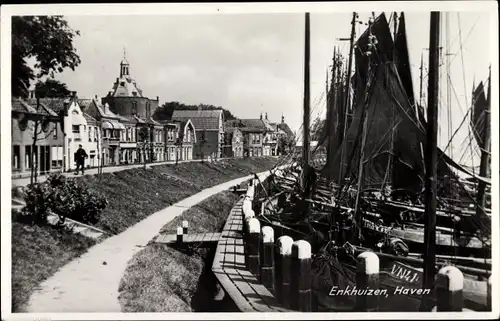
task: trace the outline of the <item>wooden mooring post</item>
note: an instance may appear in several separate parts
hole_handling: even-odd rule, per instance
[[[272,292],[274,292],[274,279],[275,275],[274,266],[274,231],[272,227],[268,226],[264,226],[261,231],[260,254],[260,280],[262,284]]]
[[[368,289],[375,290],[373,291],[379,290],[379,257],[373,252],[366,251],[358,255],[358,262],[356,268],[356,288],[358,291]],[[378,311],[379,307],[379,295],[356,295],[356,311],[363,312],[371,312]]]
[[[179,226],[178,228],[177,226],[177,243],[182,244],[183,242],[183,228]]]
[[[291,259],[293,239],[289,236],[284,235],[278,238],[276,242],[275,255],[275,294],[277,299],[285,308],[289,309],[291,306],[291,293],[290,289],[291,275]]]
[[[436,277],[436,299],[437,305],[436,307],[438,312],[462,312],[464,306],[463,293],[464,277],[461,271],[457,268],[453,266],[447,266],[440,269]]]
[[[248,219],[247,225],[248,225],[247,249],[245,261],[246,263],[247,269],[259,279],[260,270],[259,253],[260,229],[260,222],[255,218],[253,217]]]
[[[292,300],[292,309],[304,312],[310,312],[312,307],[312,302],[311,283],[312,279],[311,272],[311,245],[305,240],[294,241],[292,245],[291,276],[291,280],[290,284]]]
[[[492,311],[492,293],[491,287],[492,281],[492,277],[491,275],[488,279],[487,284],[487,307],[488,311]]]

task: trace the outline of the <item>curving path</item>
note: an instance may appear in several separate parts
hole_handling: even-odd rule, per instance
[[[68,313],[87,312],[121,312],[121,307],[118,300],[118,287],[129,260],[157,234],[164,225],[182,213],[187,207],[191,207],[213,195],[227,189],[252,177],[246,176],[204,190],[160,211],[155,213],[119,234],[109,238],[89,249],[87,253],[65,265],[54,275],[42,283],[30,298],[26,310],[31,313],[46,312],[64,312]],[[269,175],[269,171],[258,174],[262,179]]]

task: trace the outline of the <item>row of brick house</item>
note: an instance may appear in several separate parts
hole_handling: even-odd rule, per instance
[[[12,103],[12,169],[14,178],[27,176],[34,166],[39,174],[56,171],[70,171],[76,168],[74,154],[81,144],[89,156],[85,163],[86,167],[109,166],[157,161],[188,160],[193,158],[192,153],[196,140],[196,130],[191,121],[180,122],[176,121],[160,122],[135,116],[128,118],[112,113],[107,104],[102,105],[95,99],[82,100],[74,98],[66,99],[27,99],[13,98]]]
[[[112,166],[127,164],[208,158],[259,156],[271,156],[280,154],[278,141],[280,137],[294,135],[282,119],[280,124],[268,122],[267,115],[259,119],[225,120],[222,110],[175,110],[170,120],[160,121],[153,119],[153,115],[159,104],[159,97],[152,99],[145,97],[135,80],[130,77],[130,63],[124,58],[120,64],[120,73],[107,95],[101,99],[96,96],[89,99],[79,99],[75,93],[69,98],[36,98],[31,90],[29,98],[12,98],[12,160],[13,178],[27,176],[34,167],[39,174],[55,171],[70,171],[76,168],[74,155],[80,144],[84,148],[89,156],[85,163],[85,167]]]
[[[268,121],[267,112],[264,119],[261,114],[260,119],[240,119],[225,121],[224,156],[229,157],[276,156],[283,153],[282,148],[280,145],[280,139],[288,137],[293,137],[293,133],[282,117],[281,123],[273,123]]]

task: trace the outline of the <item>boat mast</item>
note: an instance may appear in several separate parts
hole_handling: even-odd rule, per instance
[[[350,45],[348,63],[348,69],[346,77],[346,87],[347,89],[345,95],[345,105],[344,103],[346,115],[348,113],[352,114],[352,112],[350,104],[350,89],[349,91],[351,78],[352,69],[353,53],[355,34],[355,29],[357,14],[356,12],[353,12],[351,33],[349,40],[350,41]]]
[[[419,102],[420,106],[423,106],[422,102],[423,96],[423,51],[421,54],[420,75],[420,93]]]
[[[362,119],[363,117],[363,123],[361,139],[362,139],[361,144],[359,165],[358,169],[357,186],[357,190],[355,204],[355,211],[356,221],[358,225],[357,232],[357,236],[359,241],[361,241],[361,229],[362,223],[361,216],[359,210],[359,203],[361,191],[361,187],[363,180],[364,158],[364,152],[366,141],[368,119],[367,115],[368,97],[369,97],[368,92],[369,92],[372,80],[372,76],[370,75],[371,61],[368,57],[368,71],[367,75],[368,79],[364,95],[364,109]],[[375,19],[375,15],[372,11],[372,16],[368,23],[368,29],[371,37],[371,27]],[[370,57],[374,48],[369,47],[365,54]]]
[[[479,176],[483,177],[487,176],[489,156],[490,134],[490,125],[491,83],[491,65],[490,67],[489,74],[487,98],[487,104],[486,108],[483,113],[484,115],[484,128],[483,135],[482,139],[483,143],[481,155],[480,168]],[[476,215],[484,214],[485,202],[485,194],[486,184],[481,179],[478,184]]]
[[[439,47],[440,25],[440,12],[431,12],[430,23],[429,69],[428,85],[427,124],[426,131],[427,135],[425,159],[426,166],[425,193],[425,204],[424,257],[423,289],[434,289],[436,244],[436,202],[437,180],[437,143],[439,80]],[[429,309],[429,297],[424,295],[421,307],[427,312]]]
[[[310,62],[310,13],[306,11],[305,16],[305,44],[304,67],[304,91],[303,130],[303,163],[304,169],[309,168],[310,154],[310,140],[309,136],[310,116],[310,91],[309,84]],[[307,176],[304,176],[303,182],[304,184],[303,188],[307,191],[307,186],[309,180]]]

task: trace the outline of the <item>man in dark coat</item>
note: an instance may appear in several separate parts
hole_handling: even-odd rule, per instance
[[[88,156],[85,150],[83,149],[81,144],[80,143],[79,148],[75,153],[76,169],[75,175],[78,175],[79,171],[80,167],[81,168],[82,176],[84,173],[84,166],[85,158],[88,158]]]

